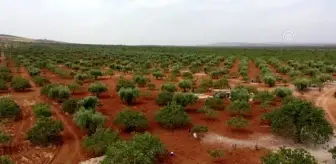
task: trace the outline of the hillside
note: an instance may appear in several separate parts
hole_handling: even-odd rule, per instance
[[[34,39],[22,37],[12,35],[0,34],[0,41],[3,42],[22,42],[39,43],[64,43],[66,42],[52,41],[54,40],[40,39]]]

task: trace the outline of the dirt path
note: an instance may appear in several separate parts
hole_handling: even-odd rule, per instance
[[[322,145],[315,147],[310,147],[303,145],[294,143],[292,140],[287,140],[281,137],[271,134],[259,134],[257,133],[250,135],[248,139],[242,139],[232,138],[214,133],[207,133],[201,142],[206,145],[215,145],[231,149],[236,148],[248,148],[254,151],[256,147],[272,150],[276,150],[281,147],[296,148],[302,148],[306,150],[312,154],[320,163],[330,164],[334,164],[334,160],[333,160],[331,155],[328,151],[328,149],[336,145],[336,139],[334,138],[330,141],[324,145]]]
[[[331,124],[332,124],[335,129],[336,127],[336,120],[333,114],[332,115],[332,110],[335,110],[330,108],[329,107],[327,102],[331,99],[334,99],[333,95],[336,89],[336,86],[331,86],[331,88],[325,88],[326,92],[322,93],[319,97],[316,98],[315,103],[318,106],[322,107],[325,111],[327,115],[327,118]]]
[[[266,149],[275,150],[281,147],[298,148],[303,148],[310,152],[320,163],[333,164],[334,162],[331,155],[328,151],[329,148],[336,146],[336,139],[334,136],[328,143],[314,147],[310,147],[303,145],[294,143],[292,140],[287,140],[281,137],[271,134],[261,134],[255,133],[249,136],[248,135],[248,139],[242,139],[232,138],[214,133],[210,133],[206,134],[202,141],[203,144],[217,145],[230,148],[235,147],[248,148],[253,149],[257,146]],[[332,110],[335,108],[331,108],[329,102],[333,102],[333,95],[336,90],[336,86],[330,86],[325,88],[325,92],[319,95],[315,100],[315,104],[323,108],[326,112],[327,118],[334,127],[336,127],[336,121]]]
[[[16,129],[14,135],[13,142],[14,144],[18,144],[22,138],[24,141],[25,134],[33,125],[34,120],[33,115],[31,111],[31,106],[34,104],[37,97],[35,92],[36,88],[33,84],[32,87],[30,91],[23,93],[10,91],[12,92],[8,94],[20,105],[20,106],[23,110],[22,111],[22,118],[20,122],[15,129]],[[11,70],[13,76],[20,76],[29,79],[29,78],[25,71],[22,71],[22,67],[18,73],[15,69],[14,63],[11,61],[9,65],[9,69]]]
[[[49,103],[52,104],[52,110],[57,120],[61,120],[64,125],[63,138],[63,142],[57,150],[52,158],[44,162],[50,164],[67,164],[78,163],[81,159],[80,160],[81,154],[81,139],[80,135],[82,134],[73,122],[70,116],[66,116],[61,111],[59,105],[54,103],[50,101]],[[14,140],[15,141],[19,142],[24,139],[24,135],[33,125],[34,120],[35,120],[31,111],[31,106],[37,102],[45,102],[45,100],[41,97],[40,92],[40,88],[37,88],[34,82],[32,82],[29,74],[25,68],[21,67],[18,73],[16,70],[12,61],[10,64],[10,68],[13,74],[19,76],[23,77],[29,80],[32,86],[31,91],[23,93],[17,93],[15,92],[11,94],[14,99],[24,108],[22,121],[20,123],[16,128]],[[54,82],[58,81],[56,78]]]
[[[40,98],[39,89],[30,81],[32,88],[24,92],[16,92],[11,89],[6,93],[0,95],[3,96],[10,96],[20,107],[22,111],[22,117],[20,120],[10,123],[12,125],[7,125],[8,130],[10,130],[10,134],[13,136],[11,148],[8,152],[4,152],[5,154],[11,156],[9,157],[18,163],[27,164],[35,163],[38,164],[43,164],[47,161],[51,159],[56,151],[56,146],[43,147],[39,147],[31,144],[26,140],[25,135],[27,131],[31,128],[36,120],[33,114],[32,109],[32,105],[36,103],[41,102]],[[22,66],[18,72],[11,60],[8,67],[11,71],[13,76],[20,76],[25,78],[29,80],[30,78],[28,72]]]
[[[76,126],[71,117],[62,112],[60,104],[47,100],[48,101],[52,104],[52,110],[57,120],[61,120],[62,121],[64,126],[63,135],[63,142],[60,146],[57,153],[55,154],[54,158],[49,161],[48,164],[69,164],[78,163],[81,159],[82,152],[81,145],[81,139],[82,133],[78,127]],[[66,79],[62,78],[46,69],[42,69],[42,75],[54,83],[68,84],[72,82],[72,79]]]
[[[74,124],[71,119],[67,116],[63,116],[58,105],[53,103],[52,108],[52,109],[55,114],[57,118],[57,119],[62,121],[64,125],[63,139],[63,143],[61,147],[58,152],[51,161],[48,162],[48,164],[61,164],[59,163],[65,164],[69,164],[78,163],[80,159],[79,160],[81,153],[81,146],[80,131],[78,135],[78,129]]]

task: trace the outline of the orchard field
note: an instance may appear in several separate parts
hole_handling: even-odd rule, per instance
[[[336,104],[335,100],[336,84],[334,80],[336,73],[336,49],[296,48],[242,48],[186,47],[77,45],[73,44],[40,44],[16,43],[1,49],[0,84],[0,163],[45,164],[76,164],[96,157],[104,164],[157,164],[208,164],[212,163],[243,164],[274,164],[299,162],[310,164],[321,162],[334,163],[333,159],[336,155],[336,149],[333,141],[336,113]]]

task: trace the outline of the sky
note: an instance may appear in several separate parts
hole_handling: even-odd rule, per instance
[[[96,44],[155,45],[201,45],[222,42],[236,42],[267,43],[271,42],[284,43],[336,43],[336,0],[331,0],[0,0],[0,34],[9,34],[38,39],[49,39],[66,42]]]

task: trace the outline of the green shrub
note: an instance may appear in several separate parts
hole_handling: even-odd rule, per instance
[[[33,76],[32,78],[36,85],[39,86],[44,86],[51,83],[48,79],[41,76]]]
[[[62,104],[62,111],[67,113],[72,114],[79,110],[79,100],[73,99],[69,99],[65,101]]]
[[[53,87],[49,89],[48,96],[49,98],[58,100],[59,102],[63,102],[63,101],[68,99],[71,95],[71,91],[70,90],[67,86],[59,85],[54,87]]]
[[[157,79],[161,79],[166,76],[160,71],[156,71],[151,74]]]
[[[34,126],[26,133],[26,137],[31,143],[39,145],[47,145],[52,142],[59,139],[60,137],[60,133],[63,129],[63,125],[61,121],[57,121],[50,118],[43,117],[43,118],[38,119]]]
[[[265,75],[263,78],[264,83],[268,85],[270,87],[271,87],[275,86],[276,80],[277,79],[273,76],[271,75]]]
[[[99,97],[100,93],[105,92],[108,90],[106,85],[103,83],[99,82],[95,82],[95,83],[90,84],[90,87],[89,85],[88,91],[95,95],[95,96]]]
[[[186,91],[191,89],[192,87],[192,81],[188,80],[183,80],[179,82],[178,85],[181,89],[183,89],[184,92],[186,92]]]
[[[87,130],[88,134],[91,135],[95,133],[97,129],[97,128],[101,128],[103,127],[106,120],[106,118],[102,113],[93,111],[94,110],[86,110],[82,108],[74,114],[73,119],[77,126],[84,130]]]
[[[89,78],[91,77],[87,74],[83,73],[79,73],[75,75],[74,78],[75,82],[78,84],[83,84],[85,80],[91,79]]]
[[[256,86],[247,86],[239,85],[234,88],[236,89],[244,89],[248,91],[248,93],[252,93],[257,94],[259,92]]]
[[[29,72],[30,76],[35,76],[40,75],[41,71],[39,68],[33,67],[29,67],[28,70],[28,74]]]
[[[163,105],[167,105],[169,103],[173,101],[173,95],[175,95],[171,92],[160,92],[158,95],[157,100],[156,98],[156,103],[161,106]]]
[[[328,152],[331,153],[333,159],[335,160],[336,158],[336,147],[334,147],[330,149],[329,148]]]
[[[187,71],[182,73],[182,77],[185,79],[192,79],[193,78],[193,74],[191,72]]]
[[[143,76],[138,75],[133,77],[133,81],[140,87],[144,87],[147,83],[149,80],[149,79]]]
[[[218,97],[210,97],[206,99],[205,105],[213,109],[218,110],[224,110],[225,108],[223,100]]]
[[[173,92],[177,91],[177,89],[175,85],[171,83],[167,83],[169,84],[164,84],[161,86],[161,90],[164,91],[169,92]]]
[[[39,104],[34,104],[32,107],[34,113],[37,118],[46,117],[50,117],[52,115],[50,107],[50,105],[45,103],[37,103]]]
[[[119,92],[120,99],[124,102],[129,105],[135,102],[137,97],[141,94],[140,93],[138,89],[136,88],[121,88]]]
[[[132,111],[128,109],[125,110],[120,112],[119,112],[116,117],[114,121],[114,123],[118,125],[122,125],[126,130],[127,131],[133,131],[146,129],[149,125],[146,117],[142,112],[134,111]]]
[[[251,114],[251,108],[249,103],[245,101],[241,101],[237,100],[233,102],[232,102],[228,108],[228,110],[230,113],[242,115]]]
[[[221,89],[230,88],[230,85],[228,80],[224,77],[223,77],[218,80],[213,82],[213,87],[216,89]]]
[[[255,97],[254,99],[259,101],[262,102],[270,102],[274,100],[275,99],[275,95],[271,92],[265,91],[260,91],[262,92],[258,92]]]
[[[86,109],[95,109],[96,107],[99,103],[99,99],[95,96],[88,96],[84,98],[80,101],[79,102],[79,106],[83,106]]]
[[[102,164],[131,164],[129,163],[136,164],[151,164],[155,163],[158,157],[161,157],[167,153],[163,144],[159,139],[159,138],[153,136],[149,133],[147,132],[143,134],[135,134],[132,139],[131,141],[118,141],[110,146],[109,145],[108,149],[106,153],[106,156],[102,162]]]
[[[105,153],[106,153],[108,147],[120,139],[119,137],[119,133],[118,131],[114,132],[110,129],[98,128],[95,133],[90,136],[86,136],[83,141],[83,146],[85,149],[87,151],[94,154],[95,156],[99,156],[104,154]]]
[[[303,91],[307,90],[311,83],[312,82],[308,79],[304,78],[299,78],[295,80],[294,79],[293,83],[299,91]]]
[[[244,88],[236,88],[232,90],[231,93],[231,101],[239,100],[242,101],[249,101],[250,95],[248,90]]]
[[[284,87],[280,87],[282,88],[276,88],[274,91],[274,92],[277,97],[283,98],[288,96],[292,96],[292,90],[290,88]]]
[[[40,93],[46,96],[48,96],[49,91],[53,88],[59,86],[56,84],[48,84],[44,86],[43,86],[40,91]]]
[[[247,120],[242,117],[235,117],[231,118],[231,119],[227,121],[227,125],[232,128],[237,129],[243,129],[248,127],[249,125],[249,124],[248,120]]]
[[[6,82],[2,79],[0,79],[0,90],[8,90],[8,87]]]
[[[295,142],[304,143],[323,144],[330,140],[330,138],[333,133],[333,129],[325,117],[324,111],[320,108],[315,107],[312,103],[300,99],[290,98],[282,103],[281,107],[266,114],[265,118],[271,122],[271,126],[273,131],[278,134],[286,137],[293,138]]]
[[[111,69],[106,70],[104,73],[103,71],[103,75],[104,75],[107,76],[105,75],[109,76],[113,76],[114,75],[114,71]]]
[[[192,93],[175,93],[172,100],[175,102],[177,102],[175,103],[184,107],[188,105],[194,104],[198,99],[199,98]]]
[[[0,118],[10,118],[19,117],[21,113],[21,109],[20,108],[15,101],[7,97],[0,97]]]
[[[294,77],[299,77],[303,75],[303,73],[299,70],[292,70],[288,72],[288,75],[293,78]]]
[[[217,79],[223,74],[218,70],[213,70],[215,71],[211,71],[210,74],[211,78],[213,79]]]
[[[328,81],[328,80],[332,80],[333,79],[332,75],[326,73],[322,73],[320,74],[313,77],[313,78],[317,80],[323,82],[321,83]]]
[[[0,79],[5,80],[3,81],[9,82],[11,81],[13,77],[9,68],[2,66],[0,66]]]
[[[18,77],[14,77],[11,82],[11,87],[16,91],[24,91],[26,89],[31,88],[31,86],[28,80],[24,78],[20,77],[16,76]]]
[[[79,84],[75,83],[71,83],[67,85],[67,86],[72,93],[73,93],[78,90],[79,90],[81,86]]]
[[[206,79],[202,79],[201,78],[199,87],[205,89],[206,91],[213,86],[213,81],[211,79],[205,78]]]
[[[273,152],[266,155],[261,158],[261,163],[264,164],[278,164],[282,163],[284,164],[286,163],[291,164],[293,163],[298,164],[318,164],[318,162],[316,160],[310,153],[303,149],[293,149],[282,147],[277,152]]]
[[[3,164],[14,164],[14,162],[13,162],[6,156],[0,156],[0,163]]]
[[[12,137],[4,132],[0,131],[0,146],[2,144],[6,144],[10,142],[11,138]]]
[[[171,70],[171,74],[173,74],[177,76],[180,75],[180,67],[178,66],[173,66]]]
[[[135,84],[131,81],[121,78],[122,79],[119,79],[117,84],[116,87],[116,91],[119,92],[121,88],[136,88]]]
[[[197,112],[202,113],[204,113],[204,115],[206,118],[207,119],[212,120],[217,119],[217,111],[216,111],[213,109],[207,106],[202,107],[201,109],[197,110]]]
[[[170,129],[182,127],[188,124],[190,120],[188,115],[184,110],[184,108],[180,105],[177,104],[173,102],[160,109],[157,113],[155,117],[155,120],[162,126],[166,128],[172,128]]]
[[[104,75],[103,74],[99,69],[92,69],[89,71],[90,72],[88,73],[96,79],[100,76]]]

